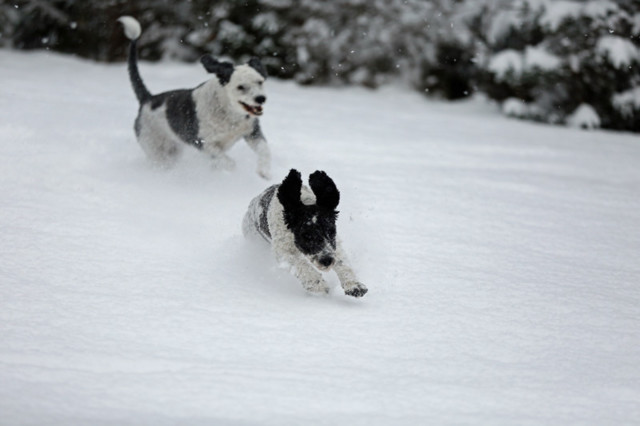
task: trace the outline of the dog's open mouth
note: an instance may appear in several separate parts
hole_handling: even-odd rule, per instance
[[[258,106],[251,106],[245,103],[240,101],[240,103],[245,110],[249,113],[256,116],[260,116],[263,114],[263,110],[262,106],[256,105]]]

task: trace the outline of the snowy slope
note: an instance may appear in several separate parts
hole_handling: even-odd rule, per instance
[[[147,163],[133,136],[132,124],[137,108],[123,64],[104,66],[61,56],[0,52],[0,424],[155,424],[285,425],[546,424],[628,424],[640,419],[640,140],[634,135],[543,126],[507,119],[479,101],[457,104],[434,102],[395,87],[382,90],[304,88],[270,79],[263,128],[273,150],[275,180],[266,183],[254,173],[255,156],[241,141],[230,153],[239,163],[234,173],[215,172],[198,153],[189,152],[173,170],[156,170]],[[278,269],[267,247],[245,243],[239,227],[249,199],[284,176],[292,166],[307,174],[321,168],[334,178],[342,194],[338,228],[357,272],[370,291],[361,301],[344,296],[338,287],[327,297],[309,296],[285,270]],[[207,77],[197,65],[142,64],[142,74],[152,91],[193,86]]]

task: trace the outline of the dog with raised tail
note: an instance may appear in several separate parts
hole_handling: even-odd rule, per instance
[[[270,151],[261,129],[258,117],[263,114],[263,106],[267,99],[263,87],[267,74],[259,59],[253,58],[246,64],[236,66],[228,62],[221,62],[209,55],[202,56],[201,62],[207,72],[215,74],[213,78],[192,89],[175,90],[152,95],[143,82],[137,66],[137,41],[141,34],[141,26],[137,20],[129,16],[124,16],[117,19],[123,25],[125,34],[130,41],[128,60],[128,71],[132,85],[140,106],[134,127],[138,142],[151,160],[161,164],[172,164],[177,158],[185,145],[190,145],[204,152],[212,158],[214,166],[229,170],[235,166],[235,162],[226,153],[240,138],[244,138],[258,157],[257,173],[265,179],[270,179]]]
[[[332,269],[336,272],[345,294],[355,297],[362,297],[368,292],[367,287],[358,280],[349,264],[336,234],[337,207],[340,199],[339,191],[331,178],[322,171],[317,171],[309,176],[309,187],[302,185],[301,174],[296,169],[292,169],[282,183],[271,186],[251,201],[243,220],[243,234],[247,237],[261,237],[270,243],[278,263],[288,265],[307,291],[314,293],[329,293],[329,288],[321,273]]]

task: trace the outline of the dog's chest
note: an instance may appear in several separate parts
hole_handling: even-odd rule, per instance
[[[239,118],[229,114],[225,114],[217,115],[214,110],[209,117],[203,117],[200,121],[200,127],[199,136],[203,141],[218,144],[222,146],[226,146],[232,144],[242,137],[251,133],[254,127],[254,118],[243,116]]]

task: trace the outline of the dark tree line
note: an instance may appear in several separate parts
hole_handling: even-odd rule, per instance
[[[125,58],[127,42],[115,19],[124,14],[135,16],[143,25],[143,34],[139,43],[141,57],[148,60],[171,59],[194,61],[205,52],[237,60],[246,60],[249,56],[260,55],[271,75],[305,84],[354,84],[375,87],[400,78],[416,89],[430,95],[456,100],[480,91],[503,104],[506,113],[523,118],[555,123],[573,123],[640,132],[640,0],[543,1],[537,0],[256,0],[231,1],[105,0],[0,0],[0,45],[20,49],[48,49],[102,61],[120,61]],[[586,110],[598,119],[581,120]]]

